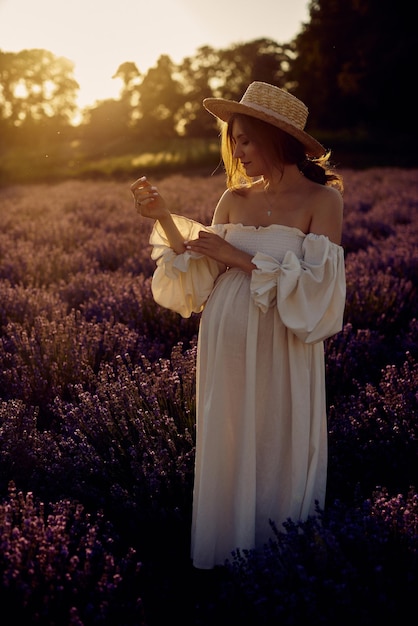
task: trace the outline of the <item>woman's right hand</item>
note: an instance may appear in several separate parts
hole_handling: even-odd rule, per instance
[[[170,246],[178,255],[185,251],[184,239],[177,227],[169,210],[166,206],[165,200],[159,193],[156,187],[151,185],[147,180],[145,175],[133,183],[130,188],[135,200],[135,208],[141,215],[158,221],[165,232],[167,238]]]
[[[151,185],[145,176],[143,176],[134,182],[130,187],[135,203],[135,208],[140,215],[157,220],[167,217],[170,213],[166,206],[165,200],[159,193],[156,187]]]

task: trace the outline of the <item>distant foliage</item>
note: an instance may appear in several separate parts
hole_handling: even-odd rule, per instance
[[[326,509],[302,525],[291,519],[277,528],[273,522],[271,543],[262,551],[234,555],[215,584],[204,582],[208,597],[196,597],[189,552],[195,435],[195,365],[199,315],[186,319],[159,307],[152,298],[151,279],[154,268],[148,242],[152,224],[136,215],[127,182],[64,182],[54,185],[7,186],[0,190],[0,540],[1,599],[4,615],[9,609],[28,626],[148,625],[166,623],[175,615],[199,626],[239,623],[244,626],[366,624],[396,619],[412,605],[417,584],[418,374],[418,171],[395,169],[345,170],[345,221],[343,239],[346,257],[347,295],[344,329],[325,343],[329,426],[329,477]],[[173,211],[208,224],[224,185],[223,176],[204,177],[174,175],[157,181]]]

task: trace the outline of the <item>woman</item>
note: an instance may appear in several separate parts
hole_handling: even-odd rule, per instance
[[[222,155],[227,177],[227,188],[218,203],[210,227],[170,213],[162,196],[143,176],[131,186],[140,215],[157,220],[150,239],[157,267],[151,284],[155,301],[187,317],[202,310],[198,344],[197,379],[197,434],[191,553],[194,566],[206,570],[225,563],[235,549],[261,548],[271,534],[270,520],[279,527],[288,518],[300,521],[315,513],[316,500],[322,508],[325,500],[327,465],[327,428],[323,340],[341,330],[345,301],[344,249],[340,246],[343,214],[342,179],[328,166],[329,153],[304,130],[308,110],[300,100],[275,86],[254,81],[239,102],[210,97],[203,102],[205,108],[223,122]]]

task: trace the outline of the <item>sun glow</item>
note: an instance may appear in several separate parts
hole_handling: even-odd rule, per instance
[[[191,0],[120,0],[116,2],[105,0],[47,0],[0,0],[0,39],[2,52],[16,52],[26,49],[41,48],[68,59],[74,63],[74,77],[80,86],[78,104],[81,108],[107,98],[118,98],[122,84],[119,78],[113,78],[120,64],[130,61],[135,63],[139,71],[144,73],[155,64],[161,54],[167,54],[175,62],[194,55],[199,47],[206,45],[218,48],[259,38],[270,38],[278,42],[288,42],[300,31],[302,23],[308,19],[308,0],[260,0],[257,4],[257,12],[243,12],[241,0],[231,0],[226,4],[221,0],[204,3]]]

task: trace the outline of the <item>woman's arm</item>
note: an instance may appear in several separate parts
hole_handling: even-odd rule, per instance
[[[163,197],[159,193],[156,187],[151,185],[145,177],[141,177],[132,184],[130,188],[135,200],[135,206],[140,215],[151,219],[158,220],[164,231],[171,247],[177,254],[183,253],[186,249],[183,238],[175,223]]]
[[[217,261],[223,268],[236,268],[250,274],[255,267],[251,260],[253,256],[239,249],[226,242],[222,237],[212,233],[201,231],[198,238],[190,241],[186,242],[186,247],[191,251],[202,254]],[[215,209],[212,221],[212,225],[219,224],[226,224],[230,222],[230,209],[235,204],[235,199],[231,190],[227,189],[221,197]]]
[[[256,266],[251,262],[252,255],[236,248],[219,236],[211,232],[201,231],[198,238],[190,241],[186,242],[186,248],[194,252],[202,254],[229,268],[234,267],[250,274]]]
[[[340,193],[337,189],[330,187],[320,187],[320,192],[313,199],[314,209],[309,231],[315,234],[328,236],[329,240],[339,245],[341,244],[343,217],[343,199]]]

